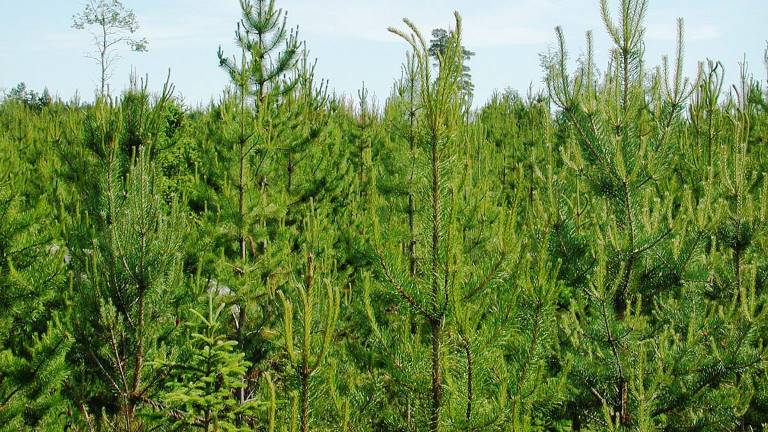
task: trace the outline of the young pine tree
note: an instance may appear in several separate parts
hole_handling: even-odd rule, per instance
[[[324,241],[325,235],[321,232],[317,214],[311,214],[304,227],[308,243],[305,248],[306,263],[303,274],[304,282],[295,284],[297,293],[296,300],[291,301],[290,293],[277,292],[283,304],[283,329],[284,345],[290,367],[293,372],[296,388],[292,393],[292,407],[298,407],[298,428],[291,422],[291,432],[307,432],[312,429],[312,421],[310,402],[317,397],[319,384],[316,378],[320,369],[326,365],[326,358],[332,350],[340,306],[340,297],[339,290],[332,275],[327,273],[333,263],[326,261],[332,258]],[[294,315],[294,301],[299,306]],[[296,416],[295,409],[291,416]],[[294,324],[298,324],[295,332]]]
[[[396,29],[390,30],[410,44],[418,60],[420,91],[420,101],[423,111],[422,128],[420,138],[427,154],[429,184],[427,188],[428,205],[422,206],[429,214],[424,216],[429,221],[424,225],[431,233],[425,249],[429,251],[428,258],[430,268],[424,274],[402,278],[393,267],[392,260],[387,258],[381,250],[382,245],[377,245],[382,272],[388,283],[414,309],[429,328],[429,342],[431,346],[429,358],[431,372],[430,399],[427,418],[430,432],[439,432],[442,428],[442,412],[444,408],[444,365],[445,321],[448,311],[449,287],[446,283],[450,276],[446,273],[451,245],[445,240],[449,198],[448,176],[446,160],[454,141],[459,121],[459,99],[458,83],[461,65],[456,54],[459,44],[461,32],[461,22],[457,13],[455,34],[450,38],[445,54],[439,57],[441,63],[437,78],[433,81],[428,48],[420,33],[410,21],[404,20],[412,33],[408,34]],[[380,232],[374,232],[375,240],[382,238]]]
[[[501,365],[504,351],[494,344],[501,330],[498,319],[505,313],[513,314],[517,304],[506,302],[510,309],[491,317],[498,310],[488,311],[503,292],[502,276],[520,251],[518,242],[509,230],[514,226],[513,217],[497,207],[498,202],[488,188],[489,184],[475,175],[483,170],[475,165],[475,152],[482,148],[477,129],[463,124],[461,86],[461,20],[456,14],[456,28],[451,31],[445,51],[438,54],[439,66],[433,70],[428,46],[416,28],[406,20],[410,33],[392,30],[407,41],[413,50],[417,91],[414,111],[413,148],[402,150],[404,154],[412,153],[416,171],[405,184],[413,191],[413,201],[405,215],[390,210],[395,206],[379,207],[372,239],[378,257],[382,282],[398,295],[402,305],[414,314],[403,313],[379,325],[389,314],[377,312],[368,300],[366,307],[390,374],[396,381],[394,391],[406,391],[411,397],[400,399],[403,407],[399,409],[405,428],[412,430],[425,426],[432,432],[448,428],[486,429],[501,428],[507,419],[507,373],[491,365]]]
[[[643,19],[648,6],[645,0],[621,0],[618,25],[610,15],[606,1],[601,2],[602,19],[614,44],[610,64],[602,80],[594,79],[590,37],[588,55],[579,72],[568,76],[562,32],[558,29],[560,51],[549,65],[548,84],[552,99],[562,111],[574,146],[566,146],[564,161],[590,188],[567,191],[562,216],[574,229],[558,238],[569,242],[570,256],[563,260],[563,268],[583,276],[572,280],[577,295],[562,323],[574,361],[571,377],[575,390],[569,408],[574,426],[602,430],[654,430],[658,428],[731,430],[749,402],[748,382],[743,379],[755,373],[763,355],[753,325],[756,297],[723,294],[724,298],[713,300],[707,293],[712,287],[708,252],[714,231],[704,215],[713,213],[706,195],[713,193],[711,185],[705,185],[703,199],[692,198],[691,191],[669,175],[682,112],[692,88],[683,77],[682,20],[678,24],[678,44],[674,63],[671,68],[665,58],[655,74],[647,75],[643,63]],[[587,250],[593,264],[578,263]]]
[[[153,406],[161,371],[151,360],[167,351],[164,342],[176,328],[171,306],[180,298],[180,229],[175,225],[181,216],[169,209],[158,190],[158,174],[141,149],[124,181],[107,174],[101,219],[104,224],[94,226],[86,223],[82,229],[92,236],[92,246],[73,257],[76,263],[73,279],[76,313],[73,322],[78,361],[83,367],[77,377],[82,386],[74,389],[74,397],[80,404],[84,422],[93,426],[92,410],[105,410],[104,422],[113,428],[129,431],[144,430],[147,426],[142,418],[142,410]]]
[[[255,4],[250,0],[240,0],[242,17],[236,32],[236,41],[241,51],[241,58],[239,63],[234,59],[226,58],[220,47],[218,54],[220,66],[229,74],[237,90],[237,121],[239,129],[235,134],[238,169],[237,181],[238,197],[238,234],[240,246],[240,259],[245,261],[247,257],[245,224],[249,213],[246,202],[251,190],[253,179],[258,178],[265,156],[274,149],[268,133],[270,109],[274,103],[286,94],[292,91],[298,80],[290,74],[296,69],[300,54],[296,31],[286,29],[286,17],[281,9],[275,9],[275,0],[256,0]],[[250,155],[258,148],[262,162],[253,167],[250,166]],[[246,109],[248,100],[253,100],[254,112]]]
[[[275,6],[275,0],[240,0],[242,18],[238,24],[235,41],[240,50],[240,59],[225,57],[221,47],[218,52],[219,64],[229,74],[236,91],[235,97],[225,101],[224,107],[226,146],[231,143],[234,154],[227,157],[234,162],[234,173],[226,188],[236,190],[236,210],[225,209],[232,217],[238,249],[236,257],[226,252],[220,267],[231,268],[236,277],[232,284],[241,308],[235,321],[236,339],[253,365],[262,360],[265,341],[258,337],[259,331],[273,314],[269,303],[254,301],[268,294],[269,288],[265,282],[284,265],[287,244],[276,241],[275,237],[285,233],[282,229],[272,230],[266,225],[283,216],[285,208],[267,192],[279,144],[276,139],[285,126],[280,120],[286,119],[278,109],[288,94],[294,91],[299,81],[296,70],[301,54],[296,30],[288,30],[286,14]],[[241,403],[245,402],[248,389],[244,387],[241,392]],[[255,314],[261,314],[263,319],[256,319]]]

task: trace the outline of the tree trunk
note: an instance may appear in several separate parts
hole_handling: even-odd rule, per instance
[[[292,153],[289,148],[287,155],[287,160],[288,158],[287,167],[287,176],[288,174],[287,183],[287,191],[289,195],[291,194],[292,190],[292,175],[294,168],[293,164]]]
[[[441,320],[435,320],[431,323],[432,331],[432,351],[431,355],[432,359],[432,403],[429,428],[430,432],[438,432],[441,430],[440,423],[443,393],[442,382],[441,357],[443,324]]]
[[[301,391],[301,399],[300,428],[301,432],[308,432],[309,414],[309,407],[308,403],[309,395],[309,374],[307,371],[303,371],[301,377],[302,384]],[[306,363],[305,366],[306,369]]]
[[[470,420],[472,412],[472,407],[474,395],[473,376],[473,358],[470,345],[468,339],[464,338],[464,345],[465,353],[467,364],[467,380],[466,384],[467,388],[466,420]]]
[[[443,390],[442,385],[441,357],[443,321],[443,312],[440,306],[440,292],[438,275],[440,271],[440,243],[441,215],[439,159],[439,153],[437,147],[439,142],[438,137],[434,136],[432,142],[431,156],[432,170],[432,249],[431,253],[432,263],[432,276],[433,316],[430,321],[432,333],[432,402],[430,424],[430,432],[440,432],[440,416],[442,405]]]
[[[244,263],[247,257],[246,253],[245,222],[245,214],[244,193],[245,189],[244,178],[245,155],[242,154],[242,150],[245,144],[241,142],[241,152],[239,164],[238,202],[239,214],[240,219],[239,223],[240,257],[243,262],[242,265],[246,265]]]

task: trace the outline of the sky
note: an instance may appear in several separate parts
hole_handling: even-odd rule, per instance
[[[277,0],[277,6],[288,12],[288,26],[299,26],[300,39],[305,40],[312,57],[317,57],[317,75],[330,81],[330,88],[340,94],[355,95],[363,83],[381,101],[386,98],[399,72],[407,48],[405,42],[387,31],[389,26],[403,27],[402,18],[407,16],[427,35],[432,28],[452,26],[452,11],[459,10],[464,22],[464,45],[476,53],[469,64],[474,79],[476,104],[484,102],[494,91],[510,88],[522,93],[543,88],[539,55],[555,45],[554,26],[562,25],[570,53],[575,57],[583,52],[585,31],[594,30],[597,66],[606,65],[609,41],[600,19],[599,0]],[[150,89],[160,89],[170,69],[172,83],[187,105],[193,108],[218,98],[228,83],[228,76],[219,68],[216,53],[219,46],[228,54],[235,54],[234,33],[240,13],[238,0],[122,0],[125,5],[134,10],[141,27],[136,35],[148,38],[150,51],[143,53],[122,52],[111,81],[111,89],[126,88],[131,70],[148,77]],[[37,91],[46,87],[55,95],[67,100],[77,93],[84,100],[92,99],[99,80],[98,64],[84,56],[92,49],[89,33],[71,28],[72,15],[83,8],[84,0],[0,0],[0,90],[8,90],[21,81]],[[740,62],[746,59],[750,71],[761,80],[767,79],[763,56],[768,38],[768,8],[763,0],[651,0],[646,21],[646,63],[656,66],[663,55],[675,53],[676,18],[684,17],[686,30],[685,72],[694,77],[698,62],[709,58],[724,62],[728,84],[736,81]],[[608,0],[616,8],[620,0]]]

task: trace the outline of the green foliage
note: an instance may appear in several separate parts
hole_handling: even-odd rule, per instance
[[[580,283],[581,291],[571,306],[571,316],[565,323],[574,360],[573,378],[583,390],[574,394],[571,404],[576,424],[592,428],[620,429],[634,427],[644,430],[706,427],[715,430],[731,430],[749,402],[750,387],[735,370],[750,374],[758,371],[765,353],[754,337],[760,332],[752,314],[758,298],[734,292],[743,288],[741,256],[749,242],[754,225],[741,222],[739,197],[750,180],[744,165],[745,152],[740,127],[743,108],[725,114],[735,122],[731,144],[723,147],[722,157],[714,158],[714,129],[710,126],[703,160],[695,162],[711,173],[720,164],[726,194],[736,200],[734,204],[715,204],[720,187],[706,181],[702,189],[693,191],[669,178],[674,167],[675,127],[681,123],[680,115],[690,95],[696,94],[691,108],[693,125],[698,129],[703,116],[712,121],[715,112],[723,109],[716,103],[721,86],[718,67],[711,63],[696,88],[682,77],[682,20],[678,24],[678,43],[673,67],[663,58],[662,65],[647,80],[642,62],[643,19],[648,2],[622,0],[618,27],[609,13],[607,2],[601,2],[602,18],[615,47],[611,64],[602,81],[595,80],[590,59],[571,77],[565,72],[566,57],[562,32],[558,29],[560,52],[549,60],[548,84],[553,100],[562,110],[577,147],[566,143],[565,162],[591,186],[582,199],[600,210],[588,220],[582,220],[583,240],[568,239],[565,248],[571,256],[588,245],[595,266],[583,272],[584,279],[574,281],[571,270],[564,280]],[[714,246],[719,242],[732,248],[728,283],[713,274],[711,265],[720,260],[713,248],[702,258],[698,252]],[[575,208],[565,208],[562,216],[573,221]],[[721,227],[718,223],[718,207],[726,211]],[[587,55],[591,59],[591,36]]]
[[[27,88],[26,84],[22,82],[6,93],[5,100],[16,101],[25,105],[29,108],[34,110],[39,111],[48,106],[52,103],[52,98],[47,89],[44,89],[42,93],[38,93],[35,91]]]
[[[192,309],[193,321],[188,324],[187,342],[183,347],[184,352],[179,355],[179,361],[160,365],[170,370],[166,378],[166,386],[161,397],[163,403],[161,416],[165,416],[173,429],[190,427],[207,431],[213,430],[232,431],[247,429],[238,427],[242,423],[244,418],[252,417],[257,407],[252,400],[240,405],[235,392],[243,386],[243,378],[248,366],[242,353],[235,350],[237,342],[228,339],[222,332],[222,313],[225,309],[226,304],[217,300],[218,294],[209,289],[207,299],[207,307],[204,314]]]
[[[0,293],[0,307],[4,312],[0,321],[0,404],[0,420],[2,430],[20,430],[25,429],[50,430],[64,427],[67,407],[61,392],[62,386],[70,371],[65,358],[72,343],[71,338],[60,325],[58,312],[62,307],[61,291],[66,285],[63,268],[65,259],[61,247],[54,243],[44,223],[44,216],[48,210],[43,200],[38,204],[26,203],[20,196],[10,193],[5,178],[0,186]]]
[[[474,90],[474,85],[472,82],[471,69],[466,63],[476,54],[462,46],[461,52],[462,71],[460,79],[460,87],[463,96],[467,101],[470,106]],[[449,45],[450,32],[442,28],[432,29],[431,35],[434,38],[430,40],[429,53],[436,61],[439,61],[439,57],[445,55]]]
[[[127,428],[137,428],[137,410],[154,394],[158,370],[150,360],[155,356],[166,355],[165,340],[174,328],[173,317],[167,313],[167,306],[176,302],[179,296],[179,230],[176,226],[178,216],[166,213],[166,206],[157,190],[156,172],[141,154],[123,183],[106,177],[106,201],[102,216],[106,223],[104,227],[95,231],[92,248],[75,258],[83,267],[74,279],[77,310],[74,318],[76,337],[86,364],[95,369],[108,392],[110,409],[116,409],[120,414],[119,422]],[[79,396],[85,398],[102,397],[106,395],[84,393]]]
[[[402,71],[387,100],[378,102],[363,84],[356,97],[337,96],[315,73],[315,63],[274,1],[242,1],[237,38],[240,56],[218,59],[233,85],[207,107],[191,109],[173,97],[170,82],[156,96],[136,76],[121,97],[98,97],[94,104],[45,100],[21,86],[0,102],[0,429],[146,432],[156,430],[357,431],[758,431],[768,426],[767,319],[768,115],[765,83],[742,65],[735,86],[725,82],[727,65],[714,61],[701,62],[695,79],[684,78],[683,21],[672,56],[652,67],[644,52],[646,0],[619,0],[616,13],[606,0],[598,4],[611,52],[605,69],[595,65],[596,34],[587,33],[584,54],[572,63],[560,29],[556,29],[556,49],[543,55],[546,92],[503,90],[474,110],[469,102],[470,81],[460,19],[428,41],[408,19],[405,31],[391,30],[408,43]]]
[[[305,432],[309,429],[311,424],[309,402],[311,398],[310,389],[311,379],[323,364],[331,348],[339,312],[339,295],[338,290],[333,288],[329,280],[325,280],[326,290],[324,303],[318,299],[315,275],[314,255],[310,251],[307,256],[304,285],[298,287],[299,306],[298,315],[299,324],[298,339],[294,333],[293,327],[295,318],[293,304],[282,292],[278,292],[283,304],[283,329],[285,344],[285,348],[291,368],[295,371],[300,385],[298,390],[300,401],[300,431]],[[313,333],[316,327],[321,329],[316,337]],[[319,312],[322,317],[318,318],[315,311]]]
[[[257,105],[262,105],[267,97],[278,97],[287,93],[296,85],[297,81],[288,75],[296,68],[300,54],[297,30],[286,30],[286,17],[281,9],[276,9],[274,0],[256,0],[255,4],[250,0],[239,0],[243,18],[237,25],[236,40],[243,53],[240,64],[224,56],[223,51],[219,49],[218,56],[221,67],[226,70],[237,87],[247,89],[248,96],[255,96]]]

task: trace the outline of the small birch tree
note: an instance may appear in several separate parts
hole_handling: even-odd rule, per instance
[[[133,35],[138,31],[139,25],[134,11],[125,7],[120,0],[89,0],[82,11],[74,15],[72,27],[79,30],[88,30],[92,37],[94,50],[85,56],[100,64],[100,87],[99,96],[106,96],[107,83],[110,78],[114,64],[120,58],[117,52],[118,46],[124,43],[134,52],[146,52],[148,45],[146,38],[137,38]]]

